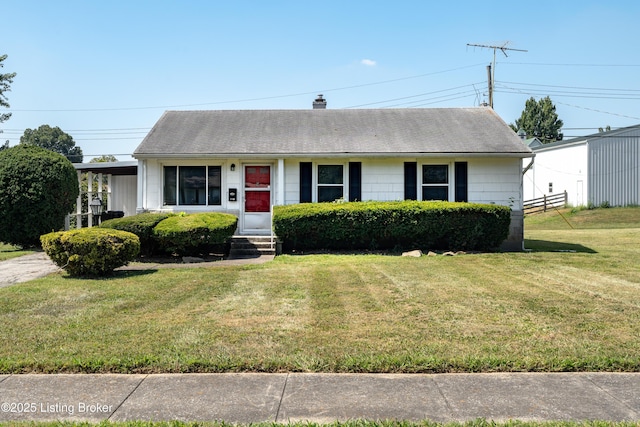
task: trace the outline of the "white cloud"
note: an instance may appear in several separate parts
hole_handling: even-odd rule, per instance
[[[368,66],[372,66],[370,67],[376,66],[377,62],[375,60],[367,59],[363,59],[360,61],[362,65]]]

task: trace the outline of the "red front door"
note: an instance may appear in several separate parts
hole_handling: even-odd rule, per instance
[[[269,232],[271,228],[271,220],[270,216],[271,206],[271,166],[267,165],[246,165],[244,168],[244,194],[243,231],[248,232]]]

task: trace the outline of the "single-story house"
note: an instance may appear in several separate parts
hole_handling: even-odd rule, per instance
[[[504,245],[504,249],[523,250],[522,179],[522,159],[533,156],[531,151],[491,108],[471,108],[399,109],[325,109],[326,101],[320,96],[310,110],[262,110],[166,111],[133,153],[138,162],[138,211],[200,212],[217,211],[233,213],[239,217],[238,234],[254,235],[271,233],[272,206],[309,202],[329,202],[341,199],[351,201],[371,200],[390,201],[403,199],[465,201],[509,205],[512,209],[511,235]]]
[[[525,201],[567,191],[567,203],[574,206],[599,205],[623,206],[640,204],[640,124],[581,137],[534,146],[529,145],[535,154],[535,161],[526,171],[523,185]]]

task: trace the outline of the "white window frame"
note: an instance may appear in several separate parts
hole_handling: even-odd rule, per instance
[[[433,199],[424,199],[424,187],[447,187],[447,201],[451,201],[453,197],[452,193],[454,186],[453,179],[454,179],[452,162],[430,162],[428,163],[421,163],[417,179],[418,179],[419,199],[425,201]],[[439,183],[424,183],[424,168],[431,166],[447,166],[447,184]]]
[[[348,191],[347,178],[346,174],[347,170],[346,164],[343,162],[331,162],[330,160],[325,162],[315,162],[313,171],[314,177],[314,190],[313,198],[315,202],[319,202],[319,189],[322,187],[342,187],[342,200],[348,200]],[[320,170],[320,166],[340,166],[342,169],[342,184],[322,184],[319,182]]]

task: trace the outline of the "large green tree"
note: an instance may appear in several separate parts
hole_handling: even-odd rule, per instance
[[[23,246],[39,245],[39,235],[63,229],[66,214],[72,211],[79,193],[76,169],[64,156],[40,147],[19,144],[0,152],[0,241]]]
[[[513,130],[517,132],[521,129],[525,131],[528,137],[536,137],[543,143],[548,143],[563,139],[563,134],[559,132],[563,125],[563,121],[559,119],[556,111],[556,107],[548,96],[537,101],[532,97],[526,101],[524,109],[520,117],[515,123],[510,125]]]
[[[10,85],[13,81],[13,79],[16,75],[16,73],[0,73],[0,106],[8,108],[10,107],[5,92],[10,91]],[[11,113],[0,113],[0,123],[3,123],[11,117]],[[3,61],[7,58],[7,55],[0,55],[0,68],[4,67]],[[1,151],[9,147],[7,140],[3,145],[0,146],[0,151]],[[0,134],[2,131],[0,128]]]
[[[82,149],[76,146],[73,138],[58,127],[52,127],[48,125],[42,125],[34,130],[30,129],[26,129],[23,135],[20,139],[21,144],[37,146],[59,153],[66,157],[73,163],[81,163],[83,159]]]
[[[16,75],[16,73],[0,73],[0,106],[8,108],[10,107],[5,92],[10,91],[10,85],[13,81],[13,79]],[[7,120],[11,117],[11,113],[0,113],[0,124]],[[7,58],[7,54],[3,55],[0,55],[0,68],[4,67],[3,61]]]

